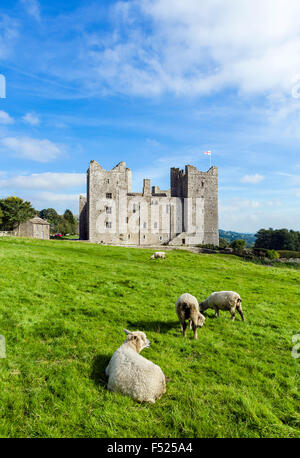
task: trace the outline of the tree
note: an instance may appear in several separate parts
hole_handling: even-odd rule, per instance
[[[225,248],[229,246],[229,243],[223,238],[219,238],[219,247],[221,248]]]
[[[39,216],[43,219],[47,220],[50,224],[50,228],[52,233],[60,232],[58,230],[58,225],[60,221],[60,214],[59,216],[55,209],[51,208],[47,208],[49,209],[44,209],[40,211]]]
[[[20,225],[21,223],[26,221],[35,216],[35,211],[30,202],[15,196],[11,196],[0,200],[0,207],[3,213],[2,224],[5,230],[12,230]]]
[[[286,229],[279,229],[275,230],[271,228],[267,229],[269,230],[261,229],[257,232],[256,237],[255,248],[263,248],[273,250],[288,250],[295,251],[300,250],[300,232],[295,231]]]
[[[1,207],[0,208],[0,227],[2,224],[3,213]]]
[[[246,241],[242,239],[238,239],[231,242],[230,247],[234,249],[237,253],[240,253],[245,249],[246,245]]]
[[[69,223],[70,230],[68,232],[73,234],[77,232],[77,222],[72,212],[68,209],[64,212],[63,218]]]
[[[56,228],[57,228],[57,232],[62,234],[65,235],[71,233],[72,233],[72,226],[69,221],[64,218],[64,217],[59,215],[59,220],[58,220]]]

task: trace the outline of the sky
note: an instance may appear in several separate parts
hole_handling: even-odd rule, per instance
[[[169,188],[170,167],[181,167],[191,164],[203,171],[209,170],[210,158],[203,152],[212,150],[211,161],[219,170],[219,225],[220,229],[254,233],[261,228],[286,228],[300,231],[300,1],[294,0],[257,0],[129,0],[125,1],[103,0],[0,0],[0,198],[15,195],[30,201],[36,209],[54,208],[61,214],[68,208],[76,215],[79,211],[79,194],[86,193],[86,172],[92,159],[108,170],[123,160],[132,171],[134,192],[142,191],[142,178],[151,178],[151,185]]]

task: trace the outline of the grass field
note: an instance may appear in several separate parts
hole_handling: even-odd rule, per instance
[[[196,254],[177,250],[168,253],[166,260],[148,261],[151,251],[142,249],[108,247],[77,242],[1,238],[0,243],[0,332],[6,339],[6,358],[0,360],[0,437],[158,437],[162,438],[209,437],[300,437],[299,390],[300,359],[292,358],[292,336],[300,333],[300,270],[283,267],[270,267],[251,264],[233,256]],[[144,330],[152,345],[141,354],[159,365],[169,380],[166,394],[153,405],[138,403],[127,397],[107,391],[104,370],[112,354],[125,339],[123,327],[133,330]],[[174,306],[178,295],[188,291],[200,300],[217,290],[235,290],[241,294],[246,322],[242,322],[238,314],[233,323],[228,312],[222,312],[217,320],[212,310],[207,312],[205,326],[198,330],[198,341],[192,339],[192,331],[187,330],[187,339],[182,338]]]

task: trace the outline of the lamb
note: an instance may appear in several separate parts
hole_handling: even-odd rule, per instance
[[[243,313],[241,304],[242,300],[239,294],[233,291],[220,291],[218,292],[214,292],[204,301],[200,303],[200,311],[202,312],[209,308],[214,309],[217,317],[219,317],[219,310],[226,310],[230,311],[232,322],[235,318],[236,309],[241,317],[243,321],[245,321]]]
[[[199,312],[199,305],[198,301],[195,297],[188,293],[183,293],[177,300],[175,305],[175,309],[179,319],[181,326],[181,330],[184,337],[186,336],[186,326],[187,328],[186,320],[189,320],[189,328],[193,327],[192,328],[194,333],[194,339],[197,339],[197,327],[202,327],[206,318]]]
[[[131,332],[125,329],[124,330],[127,337],[123,344],[115,351],[105,371],[109,378],[108,383],[108,390],[115,391],[127,395],[140,402],[146,402],[153,403],[163,395],[166,391],[166,378],[159,366],[139,355],[142,349],[150,347],[150,343],[144,332],[137,331]]]
[[[165,259],[166,257],[166,256],[165,252],[156,252],[149,258],[152,260],[156,258],[160,258]]]

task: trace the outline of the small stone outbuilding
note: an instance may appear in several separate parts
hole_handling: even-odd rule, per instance
[[[51,223],[37,216],[21,224],[13,231],[13,235],[17,236],[34,238],[43,239],[50,239],[50,224]]]

